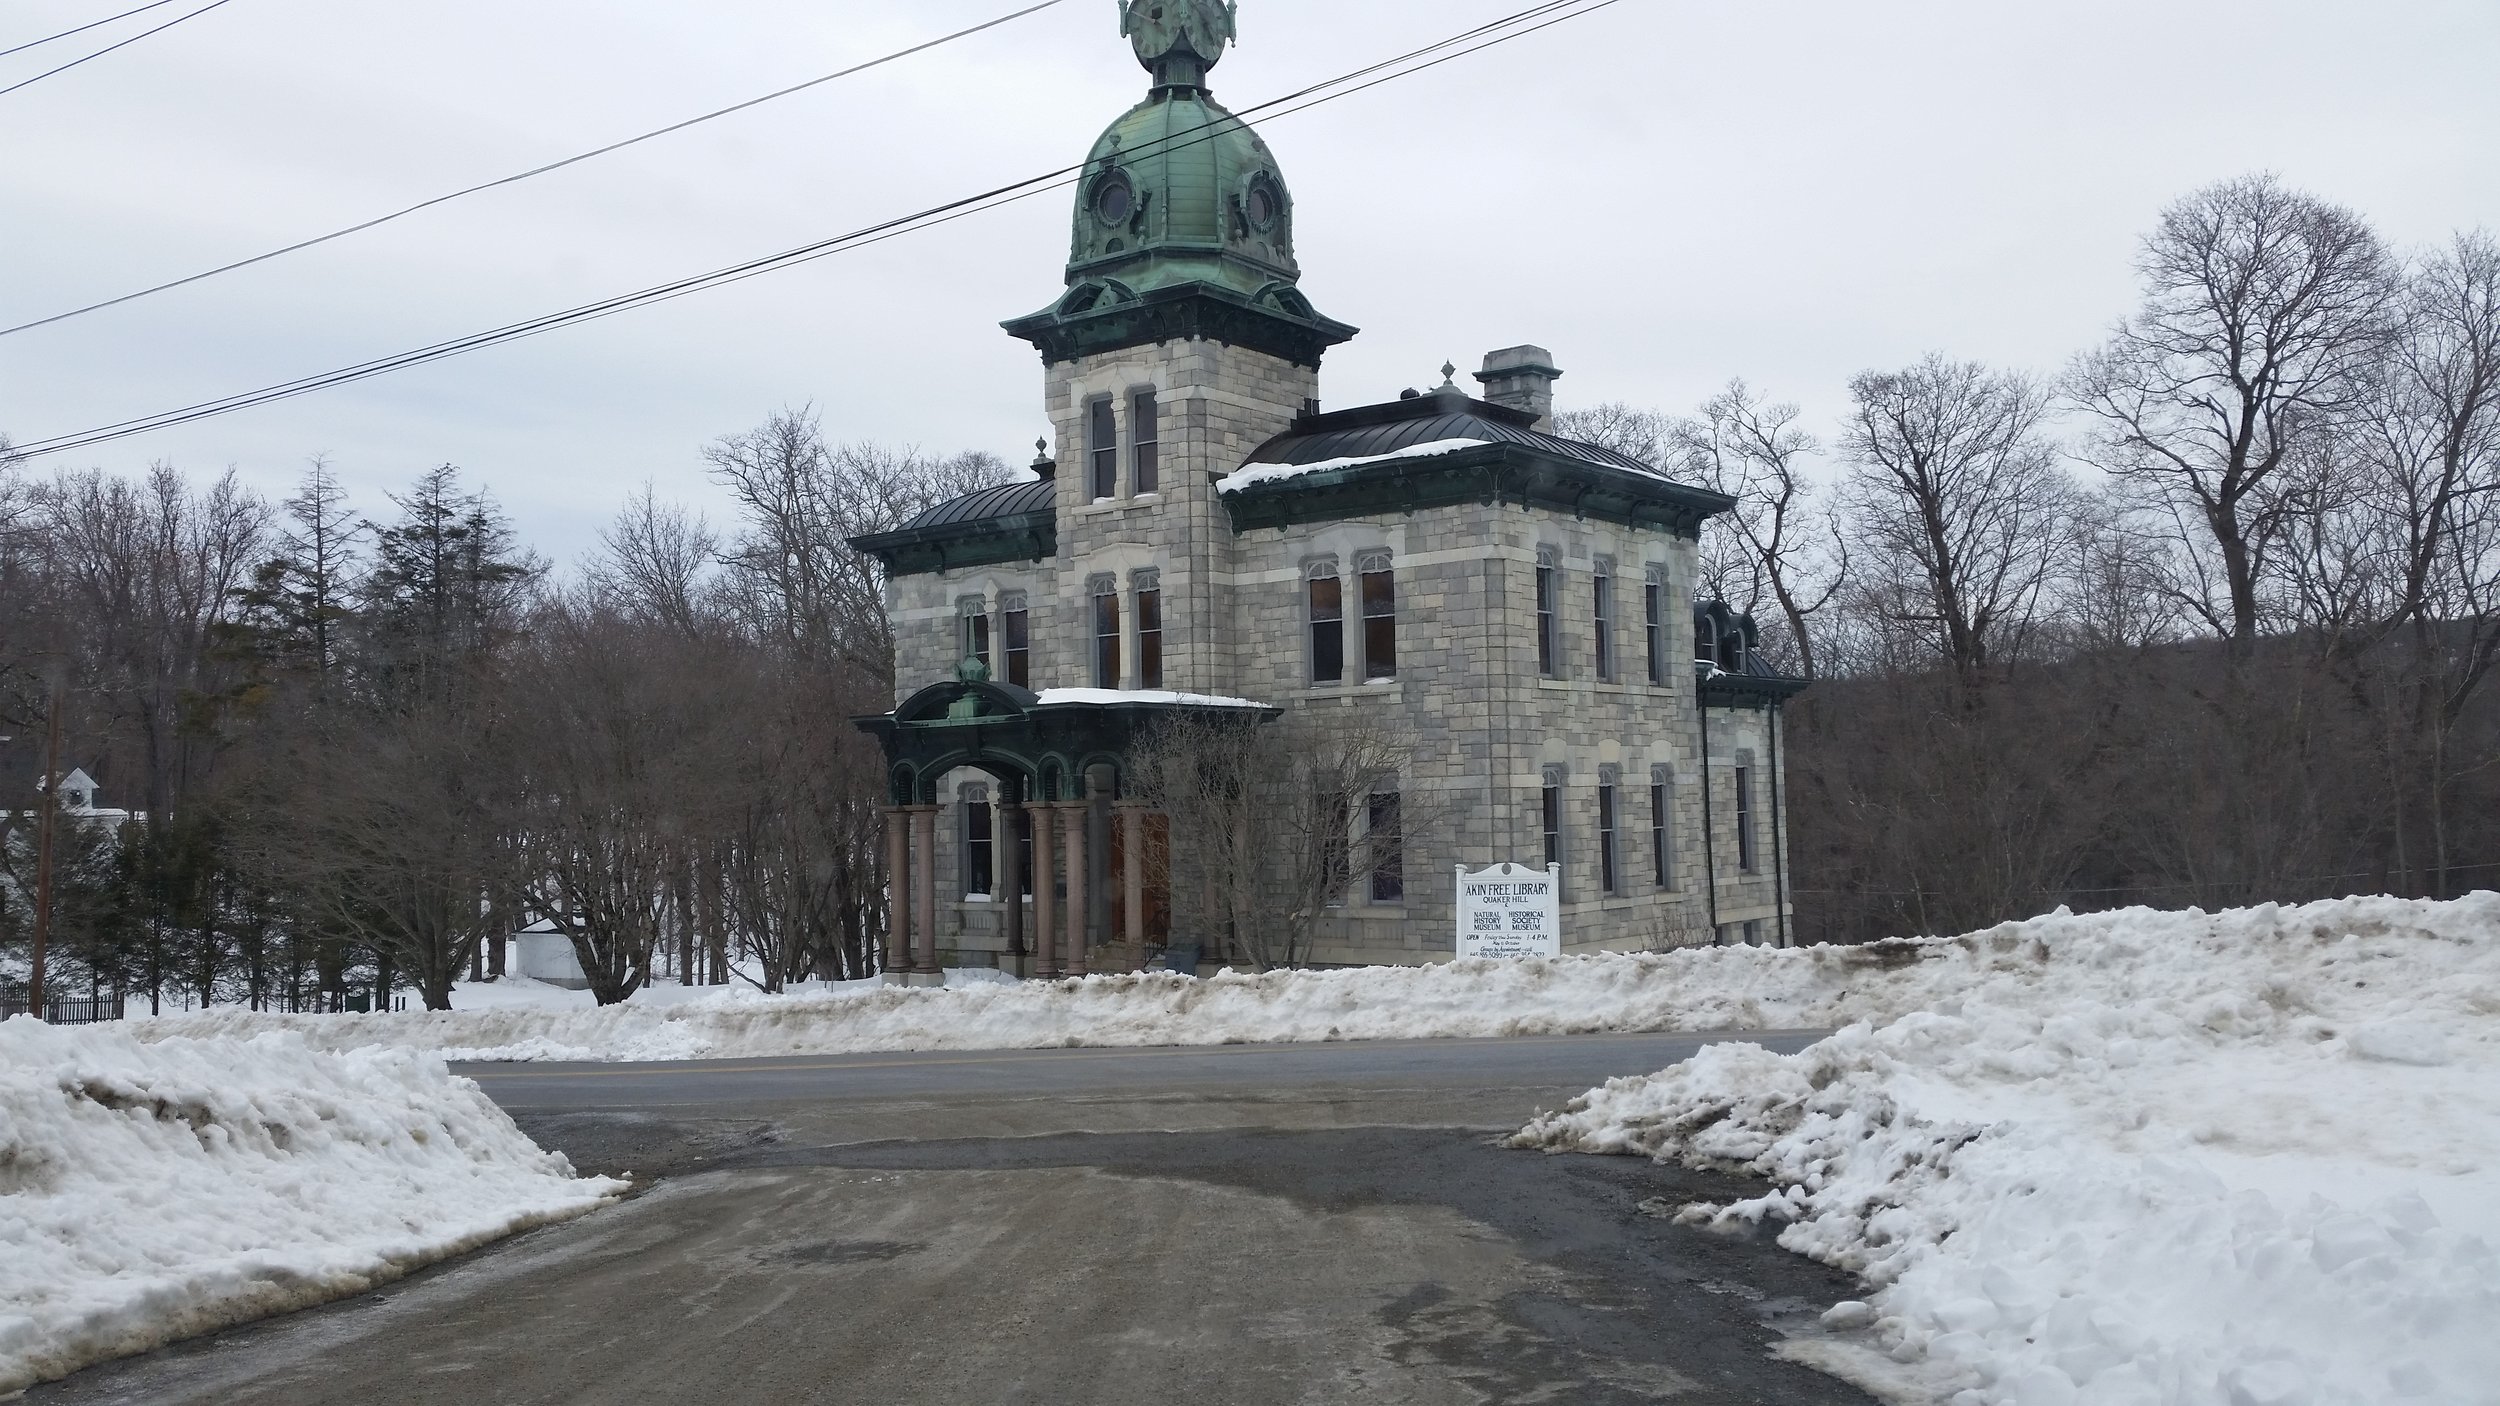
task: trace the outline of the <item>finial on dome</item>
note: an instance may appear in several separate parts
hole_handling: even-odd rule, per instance
[[[1154,74],[1157,88],[1204,88],[1207,74],[1220,60],[1228,43],[1237,37],[1235,0],[1122,0],[1122,34],[1130,37],[1141,64]]]
[[[1456,368],[1453,362],[1445,362],[1443,369],[1444,377],[1443,388],[1456,389],[1454,380]]]

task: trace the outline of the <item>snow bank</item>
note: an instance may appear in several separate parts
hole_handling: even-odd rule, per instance
[[[1758,1201],[1681,1209],[1690,1221],[1783,1221],[1782,1245],[1863,1275],[1873,1294],[1826,1319],[1837,1336],[1789,1350],[1898,1400],[1973,1406],[2488,1406],[2500,1397],[2500,935],[2500,895],[2440,904],[2368,899],[2228,913],[2057,915],[1960,939],[1886,948],[1904,966],[1877,981],[1921,996],[1896,1019],[1875,999],[1870,1019],[1791,1057],[1725,1045],[1651,1078],[1618,1080],[1529,1125],[1517,1144],[1737,1167],[1769,1178],[1778,1190]]]
[[[354,1293],[516,1231],[583,1212],[626,1188],[619,1182],[577,1179],[563,1157],[542,1152],[469,1081],[451,1077],[438,1062],[398,1050],[319,1055],[293,1035],[265,1035],[249,1042],[141,1041],[138,1026],[55,1029],[21,1018],[0,1025],[0,1396],[92,1363],[249,1319]]]
[[[1480,1037],[1694,1029],[1774,1029],[1830,1026],[1877,1003],[1873,981],[1893,959],[1852,948],[1782,953],[1761,949],[1709,949],[1673,954],[1459,962],[1430,967],[1192,977],[1159,972],[923,990],[860,983],[769,998],[736,992],[676,1005],[561,1010],[504,1008],[369,1015],[286,1016],[227,1008],[161,1018],[140,1027],[143,1038],[294,1032],[322,1050],[388,1045],[477,1060],[644,1061],[901,1051],[1186,1045]]]

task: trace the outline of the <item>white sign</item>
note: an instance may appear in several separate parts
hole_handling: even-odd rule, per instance
[[[1472,874],[1460,865],[1457,870],[1457,953],[1458,957],[1516,958],[1561,956],[1562,947],[1559,909],[1560,865],[1551,865],[1542,871],[1506,863]]]

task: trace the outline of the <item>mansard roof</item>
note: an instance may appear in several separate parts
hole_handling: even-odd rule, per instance
[[[1237,531],[1475,503],[1488,507],[1512,504],[1696,537],[1703,522],[1734,507],[1734,498],[1671,480],[1646,464],[1608,449],[1544,433],[1530,413],[1473,399],[1453,385],[1400,401],[1305,417],[1253,453],[1244,469],[1218,485]]]
[[[1342,459],[1379,457],[1433,443],[1464,439],[1515,445],[1559,458],[1659,478],[1652,467],[1614,451],[1540,432],[1534,414],[1442,390],[1410,399],[1306,417],[1285,434],[1268,442],[1250,456],[1248,464],[1307,465]]]
[[[980,490],[932,507],[893,532],[852,538],[851,545],[881,559],[891,573],[906,575],[1045,558],[1056,551],[1056,481],[1047,478],[1025,480]]]

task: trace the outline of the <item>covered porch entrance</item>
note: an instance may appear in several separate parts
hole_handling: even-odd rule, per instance
[[[1007,958],[1026,976],[1041,979],[1082,977],[1111,959],[1119,970],[1135,969],[1148,951],[1151,914],[1168,915],[1169,825],[1132,784],[1131,757],[1139,740],[1174,713],[1231,715],[1256,726],[1278,714],[1252,703],[1159,693],[1058,690],[1040,694],[992,681],[987,667],[968,659],[953,680],[924,689],[891,714],[856,719],[883,747],[889,791],[884,823],[890,913],[883,967],[890,984],[940,985],[940,819],[944,778],[970,768],[996,781],[991,894],[1004,925]],[[1022,901],[1029,853],[1032,913]]]

